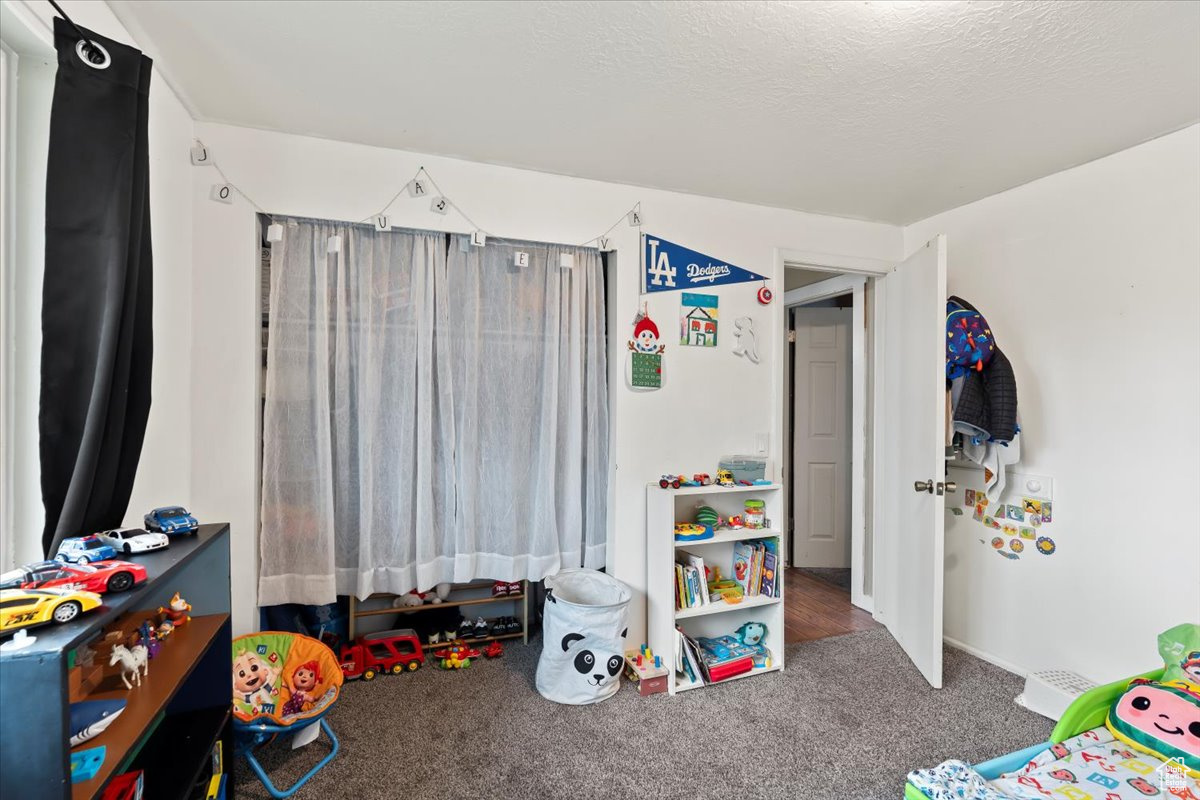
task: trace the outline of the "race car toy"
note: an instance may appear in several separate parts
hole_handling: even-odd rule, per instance
[[[0,574],[0,589],[31,589],[54,588],[74,589],[101,594],[108,592],[120,592],[125,591],[146,580],[148,575],[145,567],[134,563],[119,561],[106,561],[91,565],[72,565],[54,561],[45,561],[29,564],[15,570]]]
[[[159,532],[169,535],[182,535],[194,533],[198,528],[198,521],[182,507],[178,506],[156,508],[145,515],[144,522],[146,529],[153,532]]]
[[[51,588],[31,590],[17,589],[0,589],[0,634],[7,634],[23,628],[50,623],[62,624],[74,620],[82,613],[100,607],[103,601],[100,595],[90,592]]]
[[[99,539],[125,555],[152,551],[165,548],[169,545],[169,538],[164,533],[154,533],[141,529],[132,528],[130,529],[117,529],[105,531],[95,534]]]
[[[63,539],[55,556],[56,560],[73,563],[83,564],[116,558],[117,552],[112,546],[100,540],[96,535]]]

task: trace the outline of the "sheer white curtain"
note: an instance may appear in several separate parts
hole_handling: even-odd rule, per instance
[[[446,323],[439,332],[454,385],[455,477],[458,501],[455,529],[459,576],[476,575],[506,580],[539,579],[564,567],[605,565],[608,446],[604,279],[598,251],[579,247],[489,239],[486,248],[471,247],[465,236],[455,236],[448,255]],[[528,267],[513,266],[516,252],[528,253]],[[559,266],[563,254],[573,260],[570,269]]]
[[[282,241],[272,247],[270,312],[264,416],[260,604],[333,602],[336,594],[408,591],[421,580],[443,580],[454,570],[452,440],[448,381],[439,380],[435,351],[438,286],[445,281],[445,235],[436,233],[378,232],[371,227],[307,220],[287,220]],[[342,236],[341,254],[327,253],[332,235]]]
[[[596,250],[489,241],[487,248],[467,247],[464,237],[453,237],[448,258],[445,233],[377,231],[373,227],[295,218],[284,222],[284,238],[272,248],[269,337],[264,420],[260,604],[332,602],[336,594],[401,593],[442,581],[539,579],[563,566],[601,566],[605,556],[608,441],[603,278]],[[511,266],[514,249],[530,253],[531,266],[519,270]],[[572,270],[559,268],[559,252],[575,257]],[[332,235],[342,237],[341,254],[327,253]]]

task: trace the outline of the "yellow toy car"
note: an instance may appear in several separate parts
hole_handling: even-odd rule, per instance
[[[725,469],[719,469],[717,472],[716,484],[722,486],[732,486],[736,485],[732,471]]]
[[[51,588],[33,590],[15,589],[0,590],[0,634],[11,633],[21,628],[50,623],[63,624],[76,619],[79,615],[102,605],[102,596],[93,592]]]

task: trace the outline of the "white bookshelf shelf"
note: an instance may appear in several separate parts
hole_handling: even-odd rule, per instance
[[[708,545],[742,541],[762,538],[781,537],[781,531],[773,529],[759,529],[743,528],[716,531],[713,537],[707,539],[688,541],[676,541],[674,546],[678,549],[689,549],[701,547]]]
[[[756,608],[774,605],[781,602],[779,597],[750,596],[743,598],[740,602],[732,604],[722,601],[685,609],[679,609],[674,613],[677,620],[700,616],[745,610],[751,608]]]
[[[676,496],[681,496],[703,494],[728,494],[761,491],[777,490],[781,488],[780,484],[760,485],[737,485],[728,487],[715,485],[673,488],[662,489],[658,483],[651,483],[646,486],[653,491]]]
[[[763,674],[778,671],[782,669],[781,665],[777,666],[772,664],[773,666],[754,668],[750,671],[715,682],[711,684],[706,684],[700,680],[693,681],[683,677],[680,677],[676,685],[675,690],[677,693],[694,689],[716,686],[743,678],[752,677]]]
[[[676,542],[673,533],[675,523],[694,521],[697,508],[702,505],[711,506],[722,518],[744,513],[745,500],[762,499],[768,524],[782,521],[782,488],[779,484],[729,487],[711,486],[664,489],[653,483],[647,485],[647,643],[668,662],[668,690],[670,694],[717,685],[726,681],[706,684],[702,681],[689,681],[674,669],[677,624],[691,637],[712,637],[734,633],[738,627],[748,622],[761,622],[768,631],[763,643],[771,652],[771,666],[758,668],[726,680],[751,677],[784,669],[784,586],[782,565],[786,563],[786,538],[778,528],[720,530],[710,539]],[[676,582],[675,563],[682,550],[704,559],[705,567],[717,567],[726,578],[732,573],[734,547],[738,541],[776,539],[777,574],[776,597],[750,596],[735,604],[719,602],[687,609],[676,609]]]

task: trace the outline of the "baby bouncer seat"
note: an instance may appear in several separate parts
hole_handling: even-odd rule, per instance
[[[338,698],[344,675],[333,652],[318,640],[296,633],[267,631],[244,635],[233,640],[233,722],[236,755],[244,757],[269,793],[275,798],[289,798],[336,756],[340,745],[325,717]],[[284,791],[276,788],[255,755],[257,748],[281,732],[295,734],[317,723],[330,741],[331,751],[292,786]]]

